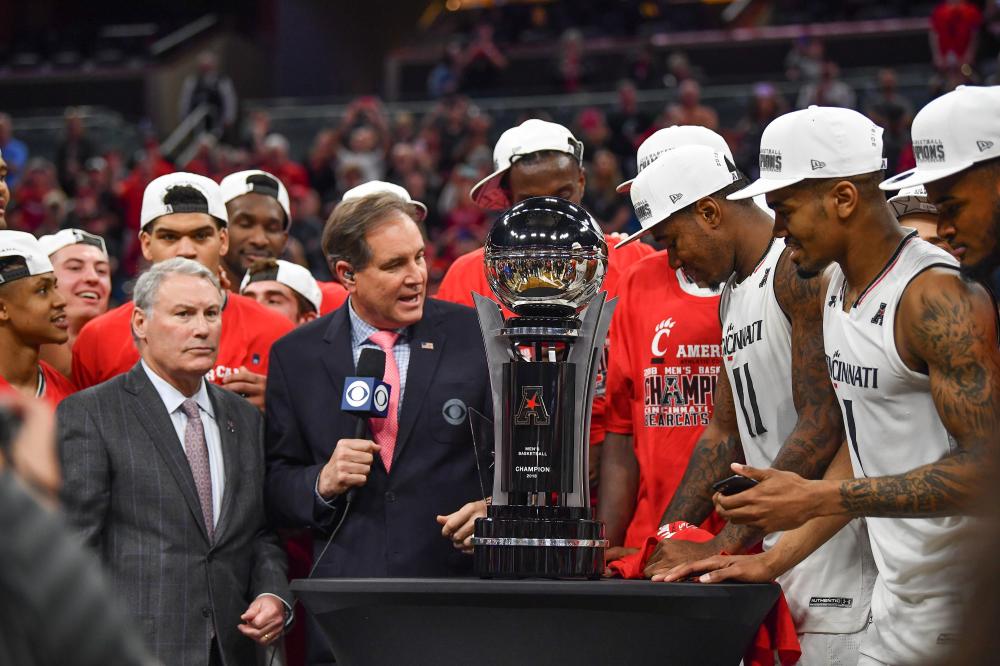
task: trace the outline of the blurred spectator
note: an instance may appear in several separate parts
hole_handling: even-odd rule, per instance
[[[271,132],[271,119],[269,113],[263,110],[255,110],[250,115],[242,142],[243,146],[250,152],[254,160],[258,159],[263,155],[264,149],[264,141]]]
[[[898,92],[897,78],[894,69],[884,68],[879,70],[877,88],[871,96],[866,105],[866,114],[877,124],[885,128],[891,119],[908,126],[913,114],[912,103]]]
[[[606,233],[624,231],[632,217],[632,210],[628,197],[617,192],[616,188],[624,179],[621,172],[619,159],[612,151],[602,148],[594,152],[587,174],[587,186],[581,203],[599,222]]]
[[[15,207],[12,215],[8,215],[8,228],[35,233],[41,227],[46,218],[45,198],[51,191],[59,189],[55,171],[51,163],[41,158],[33,158],[28,162],[26,171],[18,187],[13,194],[13,200]]]
[[[336,132],[331,129],[322,129],[315,137],[305,164],[310,186],[319,196],[322,201],[333,200],[337,194],[336,164],[337,146]]]
[[[467,134],[470,111],[470,104],[468,98],[459,95],[442,100],[440,104],[436,105],[425,122],[436,134],[432,140],[437,142],[436,149],[437,156],[436,165],[437,171],[448,175],[456,163],[457,148]],[[424,144],[429,151],[434,150],[435,146]]]
[[[569,29],[561,36],[559,53],[557,57],[555,78],[560,90],[566,93],[573,93],[580,92],[589,78],[589,68],[585,58],[583,38],[582,33],[575,29]]]
[[[462,55],[463,72],[461,80],[461,91],[466,92],[482,92],[489,91],[496,83],[500,77],[501,72],[507,67],[507,60],[495,43],[493,38],[494,30],[492,25],[488,23],[480,23],[475,29],[473,37]]]
[[[662,64],[651,44],[643,44],[628,62],[625,75],[641,89],[651,89],[663,87],[663,77]]]
[[[820,80],[804,85],[800,90],[797,102],[797,108],[804,109],[811,105],[840,107],[854,109],[856,105],[856,96],[851,87],[839,78],[839,68],[833,61],[828,61],[823,64]]]
[[[475,168],[468,165],[460,165],[453,170],[451,177],[443,189],[438,202],[438,208],[443,218],[443,228],[435,243],[437,247],[436,259],[449,263],[458,257],[481,246],[488,230],[485,211],[473,202],[470,196],[471,187],[478,181],[479,173]],[[411,198],[415,197],[414,193],[410,192]]]
[[[391,133],[391,139],[392,143],[407,142],[411,142],[415,140],[417,136],[417,122],[413,112],[403,110],[396,112],[393,119]]]
[[[86,135],[82,115],[78,109],[71,107],[65,111],[65,134],[57,148],[56,166],[59,182],[62,188],[68,195],[73,196],[76,190],[76,179],[81,172],[86,161],[97,154],[97,150]]]
[[[818,37],[810,36],[803,36],[795,41],[785,60],[785,69],[787,80],[808,83],[816,81],[821,77],[824,60],[824,44]]]
[[[603,112],[595,107],[589,107],[582,110],[577,116],[574,123],[575,133],[587,148],[583,159],[588,160],[588,152],[593,153],[600,149],[611,149],[613,142],[612,134]]]
[[[771,83],[759,83],[754,86],[748,112],[740,121],[735,130],[739,140],[734,156],[739,168],[750,179],[759,178],[759,149],[761,136],[765,127],[774,119],[788,110],[786,101]]]
[[[974,63],[979,28],[983,20],[983,16],[977,5],[967,0],[945,0],[934,7],[930,18],[931,27],[929,37],[933,64],[940,71],[956,65],[962,68],[969,67]]]
[[[694,79],[689,79],[682,82],[678,89],[678,103],[669,105],[666,110],[666,125],[699,125],[715,131],[718,129],[718,114],[712,109],[700,103],[700,85]]]
[[[8,228],[7,215],[7,208],[10,202],[11,197],[11,193],[6,181],[7,166],[2,154],[0,154],[0,230],[4,230]]]
[[[374,97],[366,96],[354,100],[349,106],[335,134],[338,145],[338,159],[344,163],[351,163],[362,170],[362,182],[382,179],[385,172],[385,157],[391,141],[389,124],[379,100]],[[343,192],[350,188],[342,188]]]
[[[0,153],[7,165],[7,172],[6,181],[9,188],[14,189],[27,162],[29,154],[26,144],[13,136],[13,123],[11,117],[5,113],[0,113]]]
[[[217,180],[222,178],[223,174],[217,159],[216,151],[218,143],[214,135],[205,133],[199,138],[196,152],[183,168],[186,171]]]
[[[290,191],[293,221],[289,229],[289,246],[294,242],[299,245],[307,266],[317,280],[328,281],[332,279],[325,255],[321,246],[321,239],[324,223],[322,217],[322,202],[317,192],[311,189],[296,188]]]
[[[461,44],[453,40],[447,44],[440,60],[431,71],[428,76],[427,88],[429,96],[434,99],[458,93],[461,84],[463,55]]]
[[[69,202],[65,194],[61,190],[53,189],[46,193],[42,201],[44,210],[43,218],[41,223],[33,232],[39,236],[49,234],[53,234],[62,229],[65,223],[68,211]]]
[[[287,188],[296,187],[309,187],[309,180],[306,168],[289,158],[289,141],[281,134],[271,134],[264,141],[264,153],[259,168],[277,177]]]
[[[235,125],[237,110],[237,97],[231,78],[220,73],[217,58],[213,53],[207,51],[201,53],[198,58],[197,71],[185,78],[181,90],[179,104],[180,117],[184,118],[201,106],[205,108],[206,114],[201,124],[202,130],[220,138],[230,134]]]
[[[700,72],[692,66],[688,57],[684,52],[677,51],[670,54],[667,59],[667,72],[663,79],[663,85],[670,87],[679,87],[686,81],[692,80],[696,81],[702,78]]]
[[[620,159],[630,161],[650,126],[652,119],[650,115],[640,110],[638,106],[636,85],[630,80],[624,80],[618,83],[617,89],[618,95],[616,107],[608,116],[608,125],[612,133],[611,148]]]

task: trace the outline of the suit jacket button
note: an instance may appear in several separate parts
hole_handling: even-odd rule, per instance
[[[210,617],[211,613],[210,609],[208,607],[204,607],[201,612],[203,617],[208,618]]]
[[[394,502],[396,498],[395,494],[391,491],[385,493],[385,502],[390,503]]]

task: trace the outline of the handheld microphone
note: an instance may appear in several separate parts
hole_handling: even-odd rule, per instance
[[[368,432],[368,418],[384,418],[388,410],[391,386],[382,381],[385,370],[386,354],[382,349],[364,348],[361,352],[356,372],[358,376],[345,378],[341,407],[342,411],[354,414],[357,418],[354,439],[363,439]],[[347,503],[353,502],[357,488],[350,488],[345,497]]]

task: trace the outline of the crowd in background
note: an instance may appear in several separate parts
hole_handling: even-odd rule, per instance
[[[294,221],[285,258],[309,267],[319,280],[332,278],[319,245],[322,227],[330,211],[345,191],[368,180],[385,180],[404,186],[414,199],[427,203],[431,291],[455,258],[481,245],[491,220],[469,197],[469,188],[493,170],[491,147],[502,131],[528,117],[550,118],[565,123],[584,142],[588,184],[584,203],[608,231],[630,231],[638,227],[627,198],[614,191],[620,182],[635,175],[634,155],[639,144],[656,129],[676,124],[703,125],[724,134],[732,147],[739,167],[751,178],[757,177],[756,152],[762,130],[777,115],[812,104],[851,107],[862,111],[884,128],[889,174],[913,167],[908,130],[916,106],[965,82],[996,83],[997,75],[980,76],[972,63],[980,34],[992,40],[997,13],[991,4],[984,15],[968,3],[942,2],[931,17],[931,38],[934,70],[924,100],[901,95],[893,69],[880,69],[867,86],[853,87],[840,78],[837,64],[826,57],[822,40],[803,36],[789,46],[784,77],[797,92],[786,94],[788,87],[765,81],[752,86],[742,118],[730,126],[721,126],[717,110],[701,99],[701,86],[709,82],[681,51],[666,53],[643,48],[628,63],[617,86],[617,102],[610,108],[586,107],[565,118],[564,110],[532,110],[501,126],[476,105],[472,91],[481,90],[502,72],[506,59],[489,23],[476,26],[461,46],[458,41],[428,79],[429,95],[439,99],[430,111],[419,115],[405,110],[388,111],[376,97],[359,97],[315,135],[306,150],[293,151],[287,138],[273,129],[267,110],[251,110],[231,132],[205,132],[191,160],[178,165],[163,157],[157,136],[147,131],[141,149],[131,156],[93,141],[79,112],[67,108],[63,136],[53,154],[38,154],[18,139],[16,121],[0,113],[0,148],[9,170],[7,181],[12,200],[6,207],[7,226],[40,235],[71,226],[104,236],[114,263],[114,300],[126,299],[129,282],[142,269],[137,237],[142,191],[152,179],[175,170],[191,171],[219,180],[229,173],[256,167],[276,175],[290,191]],[[582,30],[565,30],[558,60],[552,64],[564,93],[583,89],[587,73]],[[638,103],[640,90],[671,88],[673,101],[658,109]]]

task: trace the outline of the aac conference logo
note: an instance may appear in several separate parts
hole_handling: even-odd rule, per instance
[[[349,385],[346,392],[346,400],[349,405],[356,408],[364,406],[367,402],[369,398],[370,390],[367,384],[361,380],[356,380]],[[388,398],[385,397],[386,404],[388,404]]]

